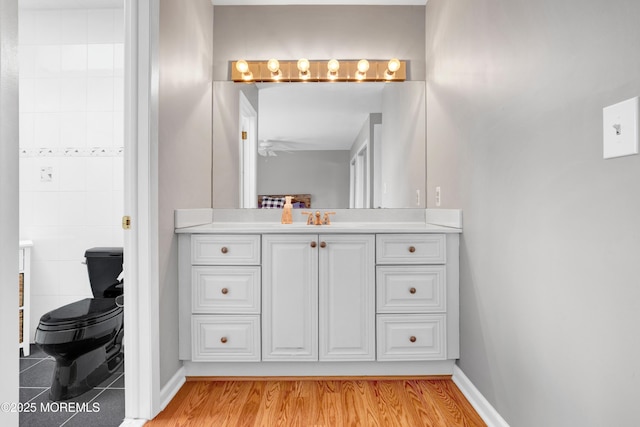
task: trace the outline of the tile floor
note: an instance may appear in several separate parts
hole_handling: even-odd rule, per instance
[[[30,356],[20,358],[20,402],[26,409],[34,409],[33,412],[20,412],[19,427],[119,427],[124,418],[124,367],[94,389],[68,402],[87,403],[89,405],[75,405],[82,410],[63,410],[56,404],[51,404],[48,395],[52,374],[55,363],[53,359],[45,354],[36,346],[32,344]]]

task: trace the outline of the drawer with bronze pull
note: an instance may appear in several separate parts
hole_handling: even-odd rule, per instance
[[[378,313],[437,313],[446,311],[446,269],[444,265],[421,265],[417,266],[376,266],[376,279],[377,289],[376,296]]]
[[[191,238],[191,260],[193,265],[259,265],[261,259],[260,254],[261,248],[260,239],[260,235],[193,235]]]
[[[191,275],[192,281],[192,313],[239,314],[259,314],[261,303],[261,266],[235,266],[231,267],[223,266],[193,266]]]
[[[223,361],[236,362],[243,361],[247,362],[254,361],[260,361],[260,315],[193,315],[192,320],[192,335],[193,349],[192,360],[201,362],[208,361]]]
[[[377,264],[444,264],[446,261],[446,238],[444,234],[378,234],[376,237],[376,260]]]
[[[437,360],[446,359],[446,314],[421,314],[395,315],[379,314],[377,318],[377,360],[384,361]]]

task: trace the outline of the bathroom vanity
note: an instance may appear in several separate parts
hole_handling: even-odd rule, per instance
[[[204,209],[176,211],[176,230],[179,240],[179,285],[180,359],[184,360],[187,376],[230,375],[260,376],[321,375],[409,375],[452,374],[454,360],[459,357],[458,261],[461,211],[412,209],[356,210],[338,210],[330,225],[307,225],[304,218],[294,211],[295,224],[280,225],[279,210]]]

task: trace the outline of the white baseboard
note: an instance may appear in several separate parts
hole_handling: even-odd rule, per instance
[[[160,411],[164,410],[166,407],[175,396],[178,392],[186,380],[185,370],[182,366],[173,376],[161,390],[160,394],[160,398],[161,404]]]
[[[121,423],[119,427],[141,427],[149,420],[137,419],[124,419],[122,423]]]
[[[508,423],[503,419],[500,415],[473,384],[464,373],[457,365],[454,365],[452,380],[458,387],[488,427],[509,427]]]

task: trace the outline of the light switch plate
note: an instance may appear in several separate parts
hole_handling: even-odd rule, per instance
[[[638,154],[639,144],[638,119],[639,121],[639,98],[635,97],[607,107],[603,108],[603,155],[604,159],[608,159],[612,158]]]

